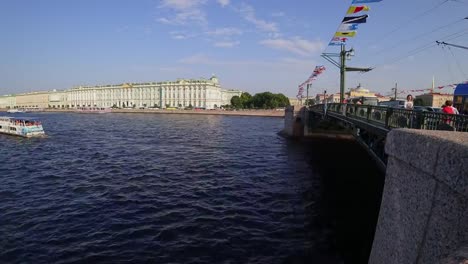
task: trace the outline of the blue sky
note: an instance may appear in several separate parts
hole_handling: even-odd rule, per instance
[[[172,80],[179,78],[208,78],[215,73],[225,89],[238,89],[252,93],[267,91],[280,92],[293,98],[297,93],[298,87],[310,74],[316,65],[324,65],[328,68],[313,84],[311,95],[326,90],[330,93],[339,91],[339,71],[319,55],[323,52],[336,52],[340,48],[327,46],[344,16],[352,0],[290,0],[243,0],[146,0],[132,1],[128,0],[72,1],[50,0],[36,1],[30,0],[0,1],[0,31],[3,35],[0,45],[0,94],[57,89],[67,89],[74,86]],[[400,89],[416,89],[429,88],[434,75],[437,86],[468,80],[468,50],[436,46],[421,50],[438,40],[468,46],[468,18],[468,0],[384,0],[370,5],[369,17],[366,24],[360,24],[356,37],[349,40],[347,47],[356,49],[355,56],[347,65],[377,67],[367,74],[348,73],[346,87],[362,85],[376,92],[388,93],[397,81]]]

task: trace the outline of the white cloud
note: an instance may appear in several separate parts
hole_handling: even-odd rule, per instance
[[[243,31],[237,28],[227,27],[223,28],[218,28],[212,31],[210,31],[206,32],[207,35],[216,36],[224,36],[239,35],[243,34]]]
[[[284,17],[285,15],[285,13],[283,12],[275,12],[270,15],[273,17]]]
[[[277,25],[273,22],[268,22],[264,20],[256,18],[255,11],[253,7],[244,3],[239,10],[239,11],[242,15],[244,19],[250,22],[255,25],[257,29],[268,32],[278,32],[278,30]]]
[[[222,41],[220,42],[215,42],[214,45],[215,47],[230,48],[231,48],[240,44],[240,42],[238,41]]]
[[[206,0],[163,0],[159,8],[172,10],[175,14],[171,14],[171,17],[162,17],[157,19],[157,21],[164,24],[179,25],[184,25],[192,23],[203,24],[207,24],[206,14],[201,8],[206,2]]]
[[[298,55],[305,56],[310,56],[322,50],[324,44],[320,41],[311,41],[303,39],[299,37],[296,37],[291,39],[269,39],[261,41],[260,44],[275,49],[288,51]]]
[[[172,39],[181,40],[190,39],[188,38],[193,38],[194,36],[195,35],[188,34],[184,32],[177,31],[173,31],[168,34],[170,34]]]
[[[223,7],[224,7],[230,4],[230,0],[217,0],[218,3]]]
[[[162,0],[161,8],[162,7],[166,7],[171,8],[177,10],[184,10],[196,8],[201,5],[206,3],[206,0]]]

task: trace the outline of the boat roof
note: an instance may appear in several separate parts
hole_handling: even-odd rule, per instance
[[[0,119],[7,120],[16,120],[33,121],[38,121],[39,119],[35,117],[14,117],[4,116],[0,116]]]

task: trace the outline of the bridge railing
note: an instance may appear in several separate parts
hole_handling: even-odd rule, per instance
[[[386,129],[399,128],[409,128],[431,130],[450,130],[455,131],[468,132],[468,115],[454,115],[442,113],[421,111],[411,110],[380,106],[347,104],[332,103],[327,105],[321,104],[309,107],[310,111],[326,114],[330,113],[346,117],[350,119],[350,121],[355,120],[363,121]]]

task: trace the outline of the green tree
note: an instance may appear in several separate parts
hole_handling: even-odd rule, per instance
[[[247,92],[243,93],[242,93],[240,97],[241,105],[242,105],[241,108],[245,108],[248,109],[253,108],[252,99],[252,95],[251,95]]]
[[[242,104],[241,98],[238,96],[233,96],[231,99],[231,103],[232,107],[237,108],[242,108],[243,105]]]
[[[279,94],[275,94],[276,97],[278,101],[279,107],[285,107],[290,106],[290,102],[288,96],[287,98],[284,94],[280,93]]]
[[[316,99],[312,98],[313,99],[309,99],[305,100],[305,105],[308,106],[312,106],[316,104]]]

